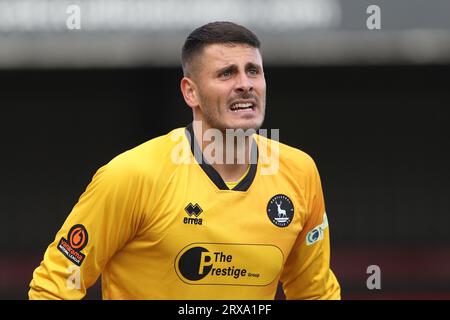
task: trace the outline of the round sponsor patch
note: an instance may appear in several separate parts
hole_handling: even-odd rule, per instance
[[[79,224],[73,226],[70,230],[68,234],[68,238],[70,246],[76,251],[80,251],[87,245],[88,241],[88,234],[86,229],[83,225]]]
[[[285,227],[289,225],[292,221],[294,213],[294,207],[289,197],[283,194],[279,194],[272,197],[269,201],[267,205],[267,213],[270,220],[273,224],[279,227]]]

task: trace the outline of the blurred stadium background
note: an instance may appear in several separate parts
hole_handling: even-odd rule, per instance
[[[344,299],[450,299],[450,152],[449,147],[450,1],[395,0],[385,1],[345,0],[231,0],[216,2],[201,0],[110,0],[69,1],[61,0],[0,0],[0,83],[1,129],[0,256],[0,299],[26,299],[29,281],[47,246],[97,169],[116,155],[145,141],[188,123],[192,117],[179,92],[181,73],[179,57],[183,40],[192,29],[209,21],[230,20],[252,28],[261,39],[268,91],[266,128],[280,128],[280,140],[308,152],[316,161],[321,173],[332,234],[332,266],[342,285]],[[378,265],[381,269],[381,290],[369,290],[366,286],[368,265]],[[66,23],[71,14],[66,11],[69,4],[77,4],[81,10],[81,30],[68,30]],[[381,8],[381,30],[368,30],[366,22],[370,15],[366,10],[373,3]],[[100,298],[99,284],[88,292],[89,299]]]

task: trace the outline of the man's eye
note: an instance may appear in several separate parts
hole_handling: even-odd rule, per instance
[[[221,77],[225,77],[226,78],[231,76],[231,71],[225,71],[221,73]]]
[[[257,75],[258,73],[257,69],[249,69],[248,72],[250,75]]]

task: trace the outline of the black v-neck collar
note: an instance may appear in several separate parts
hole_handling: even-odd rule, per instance
[[[191,146],[191,150],[196,160],[202,169],[214,184],[221,190],[230,190],[218,172],[204,158],[200,146],[199,146],[194,134],[192,123],[186,127],[186,135]],[[247,191],[251,185],[256,175],[257,169],[258,149],[256,141],[253,141],[252,145],[251,156],[251,160],[255,159],[257,161],[251,161],[250,168],[248,172],[244,178],[231,190],[236,191]]]

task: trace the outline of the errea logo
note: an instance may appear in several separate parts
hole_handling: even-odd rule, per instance
[[[189,203],[184,209],[186,213],[187,213],[189,217],[184,217],[183,222],[185,224],[189,224],[202,225],[202,218],[198,218],[203,211],[201,207],[196,203],[195,204]]]

